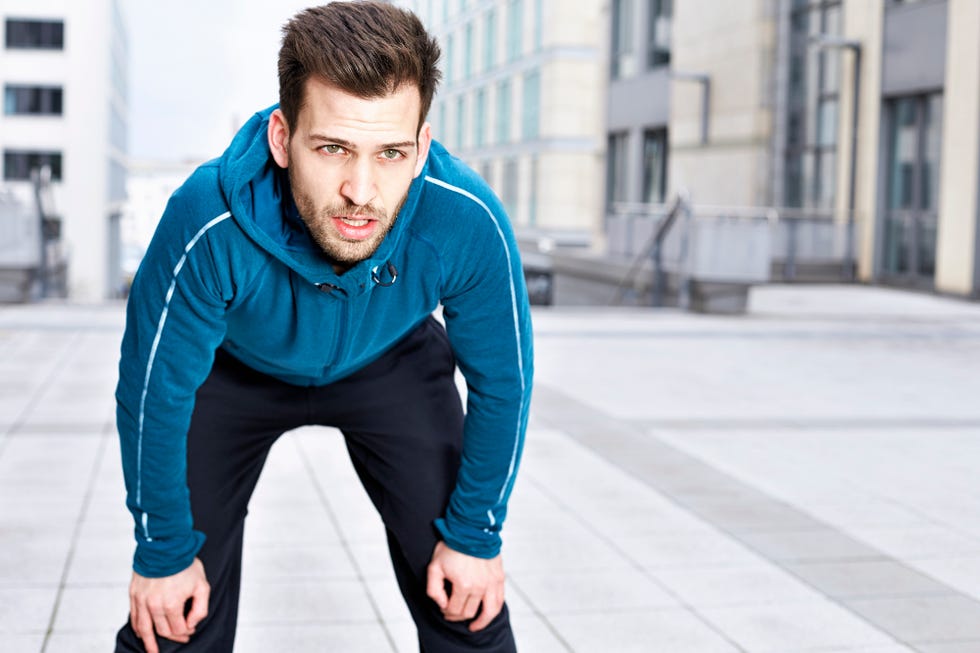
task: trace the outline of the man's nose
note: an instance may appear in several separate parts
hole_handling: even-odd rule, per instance
[[[350,169],[350,173],[340,189],[341,194],[349,201],[355,205],[362,206],[369,204],[377,196],[377,190],[373,174],[367,161],[356,161]]]

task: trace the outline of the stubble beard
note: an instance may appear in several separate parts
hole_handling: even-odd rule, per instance
[[[314,241],[329,258],[333,262],[348,268],[371,257],[392,228],[407,197],[407,190],[391,215],[370,205],[358,206],[348,202],[330,204],[318,208],[313,199],[295,184],[291,170],[288,168],[294,200],[301,218],[306,225]],[[359,215],[375,219],[378,223],[377,230],[370,238],[363,240],[348,239],[338,232],[333,224],[333,217],[340,215],[352,216]]]

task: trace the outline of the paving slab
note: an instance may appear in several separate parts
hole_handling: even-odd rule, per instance
[[[538,653],[612,651],[730,652],[961,653],[980,651],[980,496],[975,471],[980,464],[980,304],[865,286],[771,286],[753,290],[745,316],[694,315],[672,310],[535,308],[536,387],[525,454],[504,532],[509,602],[520,650]],[[125,615],[132,527],[125,503],[112,405],[123,305],[77,306],[55,303],[0,307],[0,631],[5,652],[107,651]],[[273,449],[248,516],[239,650],[416,651],[415,633],[394,581],[383,538],[383,527],[355,477],[338,431],[315,426],[286,435]]]

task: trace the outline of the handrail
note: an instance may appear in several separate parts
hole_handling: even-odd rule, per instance
[[[615,305],[619,305],[624,298],[627,286],[635,282],[635,278],[641,267],[644,260],[652,254],[654,258],[655,272],[657,276],[655,293],[658,295],[662,293],[662,288],[660,288],[662,268],[660,258],[661,247],[664,240],[676,221],[677,217],[681,212],[682,207],[686,204],[686,198],[679,193],[674,199],[664,219],[659,223],[623,278],[619,283],[613,300]]]

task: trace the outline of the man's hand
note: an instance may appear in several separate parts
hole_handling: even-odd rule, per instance
[[[159,653],[154,631],[161,636],[182,643],[187,643],[195,631],[196,626],[207,616],[210,590],[202,562],[196,557],[190,567],[174,575],[160,578],[146,578],[134,572],[130,587],[130,618],[133,629],[142,640],[147,653]],[[192,602],[190,612],[185,616],[185,606],[189,598]]]
[[[483,629],[499,614],[503,606],[505,577],[501,555],[491,559],[477,558],[455,551],[440,540],[435,547],[427,574],[427,593],[437,604],[446,620],[455,622],[472,619],[482,605],[479,617],[470,624],[469,630],[473,632]],[[445,585],[446,580],[451,586],[448,596]]]

